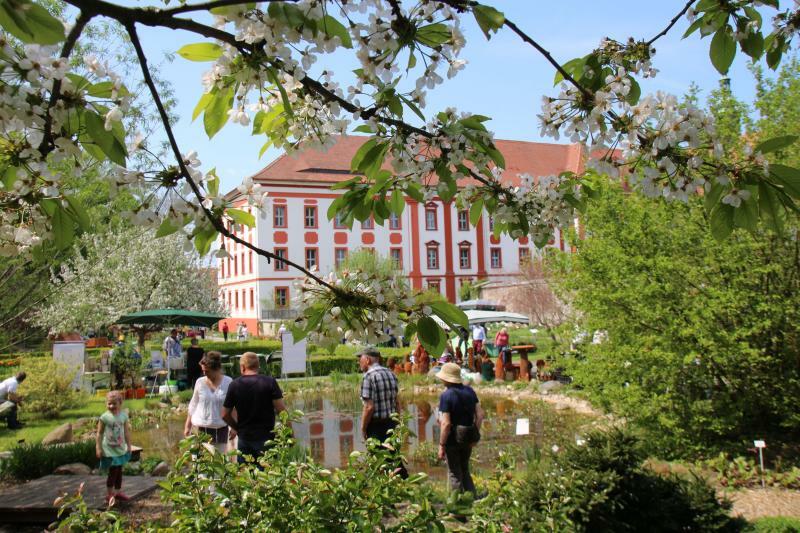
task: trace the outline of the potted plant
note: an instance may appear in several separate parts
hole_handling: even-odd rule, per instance
[[[137,386],[140,382],[140,373],[142,366],[142,359],[134,344],[129,342],[120,342],[113,350],[110,361],[111,371],[115,378],[115,387],[118,389],[126,388],[126,399],[131,399],[137,397],[136,389],[142,388]]]

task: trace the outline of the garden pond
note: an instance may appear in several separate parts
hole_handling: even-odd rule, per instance
[[[567,410],[557,410],[550,404],[537,400],[515,401],[497,396],[482,395],[481,402],[486,414],[481,441],[476,448],[472,463],[479,469],[490,469],[496,464],[498,451],[512,452],[523,459],[540,449],[575,441],[593,418]],[[286,395],[287,408],[301,410],[305,415],[293,424],[294,436],[316,461],[328,467],[339,467],[346,463],[351,452],[366,449],[360,433],[361,402],[354,390],[316,390],[300,391]],[[445,467],[436,457],[439,429],[437,422],[438,396],[431,394],[415,395],[401,394],[401,404],[409,417],[408,424],[414,436],[410,438],[404,451],[412,470],[425,471],[434,478],[445,475]],[[171,417],[152,422],[150,426],[133,430],[132,443],[143,448],[145,457],[157,456],[170,461],[176,457],[179,443],[183,436],[184,418]],[[529,419],[530,434],[516,436],[516,422],[520,417]]]

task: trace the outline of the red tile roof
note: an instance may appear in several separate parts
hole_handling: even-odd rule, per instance
[[[335,144],[325,152],[313,148],[291,155],[282,155],[253,176],[254,181],[264,184],[271,183],[295,183],[299,182],[329,184],[345,180],[354,176],[350,172],[350,162],[357,150],[370,137],[368,136],[341,136]],[[556,174],[568,170],[579,172],[583,169],[582,147],[576,144],[560,144],[504,140],[496,140],[496,145],[505,158],[506,168],[503,181],[510,184],[518,183],[518,174],[527,173],[535,177]]]

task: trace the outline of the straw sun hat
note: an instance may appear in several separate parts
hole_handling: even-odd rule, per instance
[[[462,384],[461,371],[460,366],[454,363],[447,363],[442,366],[440,370],[436,375],[437,378],[441,380],[449,383],[458,384]]]

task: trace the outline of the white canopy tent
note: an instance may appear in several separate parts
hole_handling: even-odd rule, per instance
[[[468,310],[463,311],[467,316],[470,326],[477,324],[506,323],[530,324],[530,320],[527,316],[517,313],[502,311]],[[449,329],[445,323],[437,317],[433,316],[437,323],[445,329]]]

